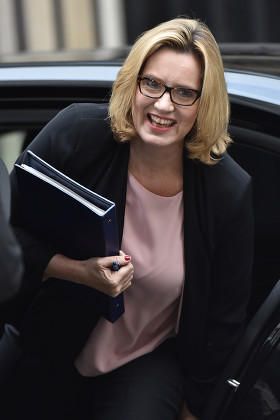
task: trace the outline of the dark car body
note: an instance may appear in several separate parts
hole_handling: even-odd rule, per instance
[[[225,69],[226,79],[231,106],[231,117],[229,129],[233,142],[228,152],[252,177],[255,232],[255,253],[252,294],[248,312],[248,330],[249,338],[244,338],[225,371],[209,405],[209,415],[206,420],[216,420],[245,419],[250,420],[280,418],[280,288],[274,289],[272,299],[270,294],[280,277],[280,78],[275,74],[271,75],[236,69]],[[105,102],[109,100],[111,87],[121,66],[120,61],[102,62],[72,62],[0,64],[0,153],[10,169],[19,153],[35,136],[38,131],[63,108],[74,102]]]

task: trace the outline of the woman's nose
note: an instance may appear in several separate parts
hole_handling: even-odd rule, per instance
[[[174,109],[174,104],[171,100],[170,92],[166,91],[163,95],[162,97],[157,99],[154,105],[157,109],[167,112],[173,111]]]

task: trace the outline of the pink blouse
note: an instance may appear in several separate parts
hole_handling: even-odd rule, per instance
[[[150,352],[167,338],[175,334],[178,324],[180,313],[180,306],[185,274],[184,263],[183,228],[183,207],[182,192],[172,197],[157,196],[146,189],[129,173],[128,180],[123,239],[121,249],[127,254],[131,255],[134,268],[134,278],[132,284],[124,293],[125,313],[113,324],[101,318],[92,333],[76,361],[76,367],[83,376],[96,376],[113,370],[144,354]]]

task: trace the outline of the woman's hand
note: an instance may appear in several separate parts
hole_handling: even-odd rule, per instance
[[[94,258],[84,261],[85,277],[87,280],[87,285],[96,289],[112,297],[115,297],[128,288],[131,284],[134,270],[131,261],[131,257],[120,251],[120,255],[115,257]],[[120,267],[118,271],[113,271],[112,268],[113,262],[117,262]]]
[[[179,420],[200,420],[197,417],[190,413],[190,412],[187,407],[185,402],[184,402],[182,407],[180,415],[178,419]]]
[[[83,261],[73,260],[60,254],[56,254],[50,261],[45,270],[43,280],[52,277],[58,278],[86,285],[102,292],[112,297],[114,297],[128,288],[131,284],[133,277],[133,266],[131,262],[131,257],[126,255],[121,250],[118,256],[91,258]],[[114,261],[118,263],[121,268],[117,271],[113,271],[112,266]]]

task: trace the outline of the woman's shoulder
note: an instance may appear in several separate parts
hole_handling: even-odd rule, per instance
[[[108,118],[108,104],[82,103],[75,103],[62,110],[59,117],[60,121],[55,126],[56,139],[57,147],[63,147],[68,154],[69,162],[73,159],[77,159],[80,155],[82,160],[86,160],[87,156],[91,159],[100,157],[104,155],[112,153],[118,144],[115,140],[110,126],[110,122]]]
[[[71,105],[70,104],[69,109],[74,108],[78,114],[80,118],[85,119],[98,119],[107,120],[108,116],[108,104],[106,103],[102,104],[96,103],[75,103]]]
[[[94,144],[99,147],[101,147],[102,142],[104,147],[108,140],[110,145],[112,141],[113,137],[108,116],[108,104],[84,103],[73,103],[59,112],[57,116],[50,122],[47,132],[51,132],[53,139],[55,136],[57,145],[61,144],[63,145],[67,144],[71,148],[79,147],[79,145],[85,147],[88,145],[91,149]]]
[[[108,118],[108,104],[82,103],[74,103],[59,111],[57,115],[45,126],[38,137],[40,144],[51,142],[54,147],[65,144],[69,145],[74,144],[82,140],[87,139],[92,140],[97,137],[104,137],[112,135]]]
[[[33,152],[60,170],[64,171],[78,161],[83,162],[87,159],[97,157],[108,153],[117,143],[114,139],[107,116],[108,116],[108,104],[80,103],[76,103],[70,105],[59,112],[41,131],[32,142],[29,147]],[[20,156],[20,163],[26,159],[26,152]]]
[[[217,187],[224,188],[228,190],[229,188],[234,189],[242,189],[242,187],[246,187],[250,182],[251,177],[237,162],[230,157],[228,153],[224,153],[217,163],[213,165],[203,165],[204,169],[207,173],[207,178],[209,182],[214,183]]]
[[[88,121],[88,122],[96,120],[100,120],[108,123],[108,104],[104,103],[105,104],[91,103],[73,103],[59,112],[57,116],[59,119],[74,122],[78,120]]]
[[[210,165],[195,161],[189,166],[193,168],[194,174],[188,173],[196,180],[195,187],[197,189],[201,189],[207,198],[214,203],[223,203],[223,206],[233,205],[233,201],[238,200],[246,194],[250,190],[251,178],[249,174],[241,167],[225,152],[216,164]]]
[[[237,179],[238,181],[247,183],[250,179],[251,177],[228,153],[225,153],[222,158],[220,162],[218,164],[218,168],[229,176],[233,177],[233,179]]]
[[[251,194],[251,186],[252,182],[251,176],[229,155],[226,151],[222,156],[218,163],[208,168],[207,174],[207,178],[209,182],[209,189],[216,190],[216,196],[218,196],[225,201],[223,205],[231,205],[234,201],[238,201],[241,197],[247,196]]]

